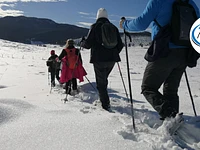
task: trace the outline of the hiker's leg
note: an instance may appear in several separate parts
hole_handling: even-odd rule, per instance
[[[180,49],[182,50],[177,50],[177,56],[180,56],[176,58],[179,59],[180,59],[178,64],[177,62],[177,67],[173,69],[173,70],[168,77],[164,83],[163,88],[163,94],[166,99],[168,99],[169,102],[171,107],[177,111],[175,112],[179,112],[179,101],[178,90],[182,76],[186,68],[186,59],[185,61],[186,55],[186,50]]]
[[[56,78],[58,81],[58,83],[60,79],[59,74],[60,70],[58,68],[56,71]]]
[[[164,82],[172,71],[173,70],[173,66],[172,64],[168,65],[168,61],[169,61],[172,59],[169,55],[168,57],[162,58],[159,59],[153,62],[149,62],[146,67],[145,70],[143,77],[142,86],[141,85],[142,91],[142,93],[146,99],[153,107],[159,114],[161,117],[165,118],[166,116],[167,115],[163,113],[164,108],[169,107],[166,105],[168,105],[167,101],[159,91],[159,89]]]
[[[106,63],[94,63],[94,68],[96,79],[97,88],[99,93],[100,100],[102,104],[102,106],[104,109],[108,109],[110,106],[110,102],[107,90],[108,80],[108,78],[107,80],[109,74],[113,68],[115,63],[113,62],[108,62]]]
[[[54,86],[55,86],[55,70],[53,69],[51,69],[51,85]]]
[[[165,72],[160,70],[159,72],[158,69],[157,65],[154,65],[154,63],[148,63],[145,70],[142,83],[142,93],[146,99],[160,115],[165,118],[161,113],[162,111],[162,107],[165,101],[163,95],[158,91],[160,87],[163,83],[167,77],[167,71]],[[154,74],[157,70],[158,71],[156,75]]]
[[[160,115],[160,116],[164,118],[171,115],[176,109],[174,111],[174,107],[171,106],[170,101],[171,101],[169,95],[171,96],[171,95],[168,89],[167,91],[168,95],[166,95],[166,90],[167,88],[164,84],[164,97],[158,90],[162,84],[167,82],[167,85],[169,85],[169,80],[170,82],[170,89],[175,89],[174,93],[175,91],[177,94],[176,90],[179,88],[177,86],[173,88],[170,80],[173,78],[169,77],[172,76],[173,77],[174,72],[173,71],[182,63],[183,63],[184,58],[182,58],[186,55],[183,55],[180,59],[176,59],[178,58],[177,54],[178,56],[179,49],[173,49],[169,55],[169,56],[160,59],[154,62],[148,63],[144,74],[142,86],[142,92],[147,100]],[[180,72],[175,74],[178,78],[175,79],[179,79],[181,75],[181,70]],[[177,81],[176,85],[179,84],[180,81]],[[174,97],[175,96],[177,98],[175,93]],[[177,74],[179,74],[180,75],[176,75]]]
[[[73,90],[77,90],[77,80],[78,79],[74,78],[72,80],[72,88]]]
[[[70,94],[71,90],[71,82],[73,81],[69,80],[70,81],[66,82],[66,94]]]

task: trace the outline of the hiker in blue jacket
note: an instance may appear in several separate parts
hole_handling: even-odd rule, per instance
[[[164,57],[160,57],[160,58],[152,62],[148,62],[148,63],[144,72],[143,79],[141,87],[142,93],[147,100],[159,114],[163,120],[167,117],[174,117],[179,111],[179,102],[178,89],[180,82],[182,76],[187,66],[186,59],[188,48],[186,47],[176,45],[171,42],[169,44],[169,51],[170,51],[168,55]],[[124,29],[128,31],[140,31],[144,30],[148,28],[151,23],[152,26],[152,40],[154,39],[158,32],[160,28],[153,19],[155,19],[160,25],[162,27],[170,23],[170,21],[172,14],[172,6],[175,0],[149,0],[148,4],[142,14],[138,17],[132,20],[120,20],[120,28]],[[193,0],[189,0],[189,4],[193,6],[196,12],[198,18],[200,17],[199,10]],[[163,83],[163,94],[159,93],[159,89]]]

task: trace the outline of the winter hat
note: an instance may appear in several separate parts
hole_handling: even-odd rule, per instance
[[[74,45],[74,41],[72,39],[68,39],[66,43],[67,46],[73,46]]]
[[[53,50],[51,50],[50,54],[53,55],[55,54],[55,51]]]
[[[103,18],[108,18],[108,16],[107,12],[105,8],[100,8],[97,12],[97,14],[96,19]]]

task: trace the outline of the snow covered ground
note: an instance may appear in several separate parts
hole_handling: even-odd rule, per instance
[[[54,89],[50,88],[46,64],[46,60],[49,56],[50,50],[54,49],[59,55],[63,47],[51,45],[47,45],[47,47],[41,47],[0,40],[0,149],[3,150],[133,150],[182,150],[167,132],[168,124],[160,121],[158,115],[140,93],[140,87],[146,62],[143,57],[147,49],[146,47],[128,47],[133,100],[134,113],[136,128],[135,132],[133,129],[131,113],[131,104],[127,99],[120,75],[118,66],[116,65],[109,78],[109,92],[112,108],[116,113],[108,113],[101,108],[98,99],[98,95],[91,85],[95,86],[95,80],[93,67],[89,62],[90,50],[82,50],[84,66],[88,74],[84,82],[78,83],[81,93],[74,97],[69,96],[67,104],[62,103],[61,99],[65,98],[64,90],[57,85]],[[192,135],[193,139],[191,139],[187,149],[191,149],[200,150],[200,122],[196,122],[200,117],[194,117],[194,114],[185,79],[183,75],[179,91],[180,99],[180,111],[184,113],[184,117],[187,123],[182,128],[182,135],[187,132],[187,136]],[[197,67],[193,69],[187,69],[188,76],[198,116],[200,113],[200,60]],[[119,63],[121,69],[128,93],[129,93],[128,87],[126,61],[125,56],[125,49],[121,53],[122,62]]]

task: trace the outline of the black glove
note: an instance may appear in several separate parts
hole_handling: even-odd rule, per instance
[[[126,20],[126,18],[125,17],[121,17],[121,20]]]

